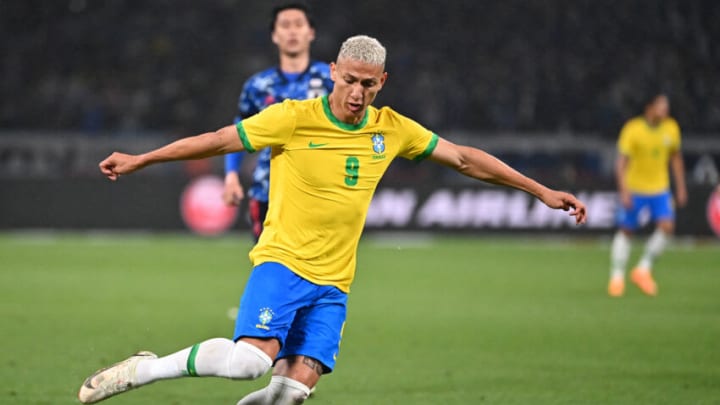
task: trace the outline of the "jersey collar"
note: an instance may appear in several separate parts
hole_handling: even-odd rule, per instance
[[[642,119],[646,126],[650,129],[654,131],[658,129],[661,125],[663,121],[662,120],[655,125],[651,124],[649,120],[644,116],[642,116]]]
[[[330,108],[328,95],[324,95],[322,98],[322,103],[324,112],[327,118],[336,126],[341,129],[346,130],[353,131],[361,129],[365,126],[368,120],[369,108],[366,109],[365,114],[363,118],[360,123],[356,124],[350,124],[342,122],[338,118],[334,116]]]
[[[280,67],[279,63],[278,65],[275,66],[276,73],[281,79],[284,83],[288,83],[290,82],[285,74]],[[315,61],[311,59],[308,64],[308,65],[305,70],[299,73],[296,80],[308,74],[313,66],[316,62]]]

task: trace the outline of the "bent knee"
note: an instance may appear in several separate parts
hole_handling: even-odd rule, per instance
[[[267,354],[258,348],[248,343],[241,341],[237,341],[228,364],[228,373],[227,377],[233,379],[254,380],[266,374],[272,366],[273,361]]]
[[[667,235],[672,235],[674,232],[675,228],[675,224],[673,220],[661,220],[663,221],[658,221],[657,226],[658,230],[659,229]]]
[[[232,367],[230,370],[230,374],[229,378],[233,379],[250,380],[254,380],[259,378],[265,375],[271,368],[271,364],[268,364],[262,361],[258,361],[256,362],[249,362],[242,366],[238,367]]]

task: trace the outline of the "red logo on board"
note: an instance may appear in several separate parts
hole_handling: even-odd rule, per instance
[[[711,194],[708,200],[707,209],[707,217],[708,223],[715,234],[720,237],[720,188]]]
[[[219,177],[209,175],[200,177],[192,181],[183,191],[180,202],[181,214],[184,222],[191,230],[199,234],[207,236],[218,235],[228,230],[236,220],[238,207],[226,205],[222,200],[222,195],[224,188],[224,183]]]

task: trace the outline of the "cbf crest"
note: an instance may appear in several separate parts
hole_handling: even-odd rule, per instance
[[[378,155],[382,155],[385,151],[386,147],[385,148],[384,136],[380,133],[374,133],[371,138],[373,151]],[[384,157],[384,154],[383,156],[380,157]]]
[[[256,324],[256,328],[267,330],[271,329],[266,325],[269,324],[273,318],[274,314],[270,308],[265,307],[260,309],[260,313],[258,319],[259,323]]]
[[[671,146],[672,142],[670,135],[666,133],[663,133],[663,140],[664,146],[668,147]]]

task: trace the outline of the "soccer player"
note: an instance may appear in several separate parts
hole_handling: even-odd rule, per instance
[[[619,228],[612,240],[610,280],[608,286],[608,294],[613,297],[623,296],[625,288],[625,269],[631,250],[631,235],[639,226],[639,217],[644,210],[649,210],[650,218],[656,223],[656,228],[646,243],[644,251],[637,265],[631,273],[631,281],[647,295],[655,296],[659,290],[652,276],[652,266],[655,259],[661,254],[674,230],[674,218],[673,197],[671,193],[668,165],[671,169],[675,187],[675,201],[680,208],[687,203],[687,193],[684,175],[684,166],[680,148],[681,144],[680,130],[676,121],[669,116],[669,100],[665,94],[655,94],[646,103],[643,115],[629,120],[621,130],[618,143],[618,157],[616,163],[616,178],[621,204],[618,218]]]
[[[270,29],[273,43],[277,46],[279,55],[279,65],[259,72],[245,82],[238,103],[239,113],[235,120],[235,124],[257,113],[272,104],[288,99],[310,99],[328,94],[332,89],[329,64],[310,60],[310,46],[315,37],[315,26],[307,7],[299,3],[292,3],[276,7],[273,11]],[[263,148],[258,154],[251,187],[248,192],[251,227],[256,243],[262,230],[268,207],[270,164],[270,148]],[[244,197],[244,192],[238,174],[244,154],[240,152],[225,155],[225,184],[223,199],[227,205],[239,205]]]
[[[586,206],[571,194],[550,189],[521,174],[482,150],[453,144],[408,118],[387,107],[378,109],[370,105],[386,82],[385,62],[386,50],[376,39],[361,35],[349,38],[342,45],[331,71],[334,89],[328,96],[304,101],[286,100],[234,125],[224,127],[216,131],[182,139],[145,154],[131,155],[115,152],[99,164],[102,172],[112,181],[152,164],[169,161],[201,158],[243,150],[252,152],[268,146],[272,148],[269,208],[264,230],[249,256],[254,266],[241,300],[233,339],[217,338],[207,340],[161,358],[150,352],[142,352],[89,376],[77,394],[82,402],[91,403],[158,380],[188,376],[217,376],[236,379],[256,379],[275,365],[273,376],[268,386],[241,399],[237,404],[301,404],[323,374],[333,372],[346,316],[347,297],[355,273],[357,248],[364,222],[375,188],[392,160],[397,156],[418,161],[429,159],[477,179],[526,191],[552,208],[569,210],[578,225],[586,221]]]

